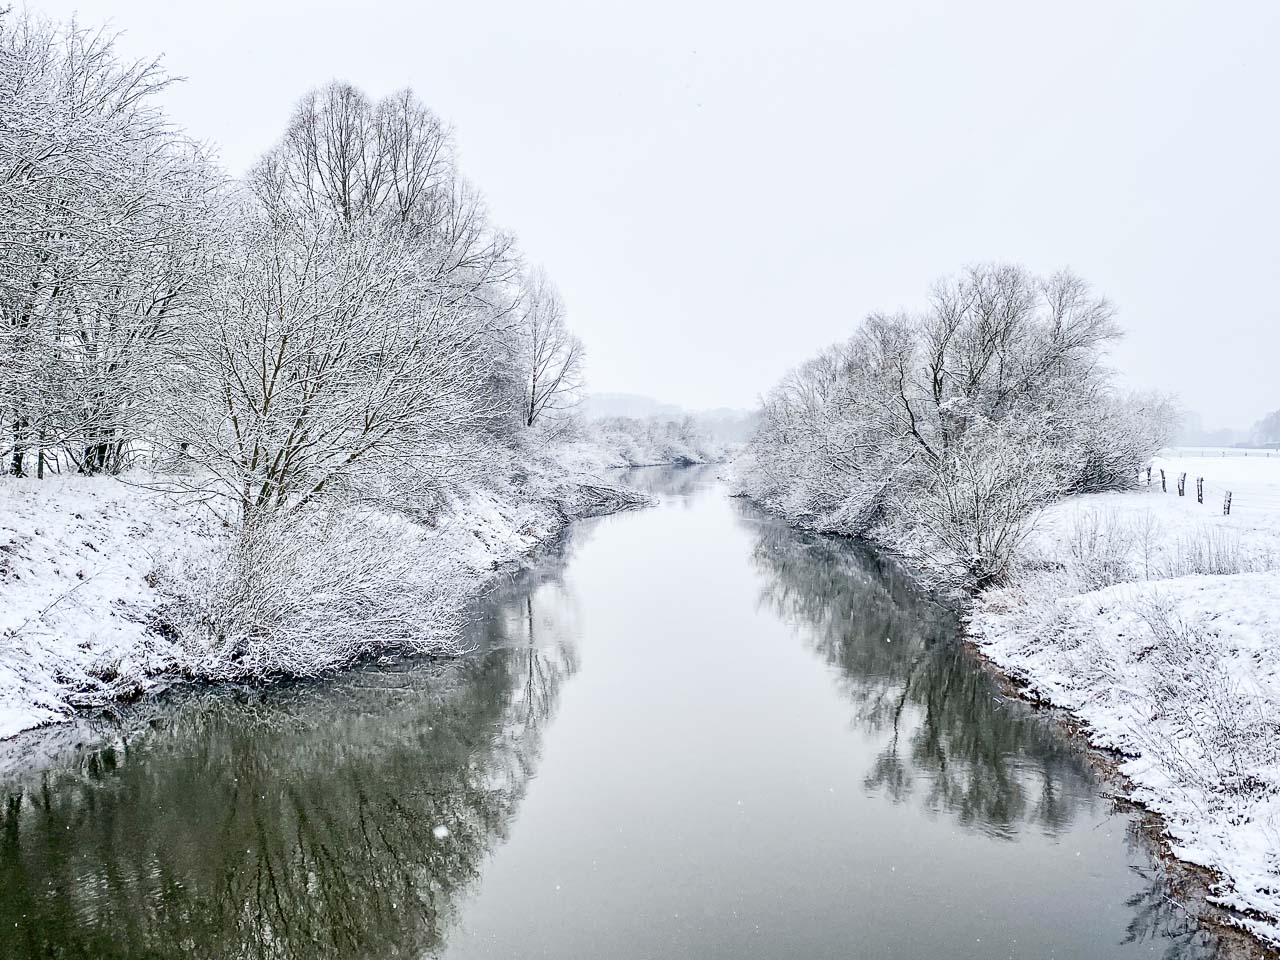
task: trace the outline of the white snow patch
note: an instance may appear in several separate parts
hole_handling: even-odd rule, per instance
[[[142,686],[174,660],[174,647],[147,627],[148,616],[164,599],[155,586],[158,571],[178,558],[209,552],[222,534],[218,522],[200,509],[182,508],[164,498],[110,477],[74,477],[31,479],[0,478],[0,739],[26,728],[67,718],[76,704],[116,698]]]

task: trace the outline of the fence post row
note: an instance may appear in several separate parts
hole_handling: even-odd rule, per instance
[[[1224,515],[1230,515],[1233,498],[1233,491],[1224,491],[1223,510]],[[1198,503],[1204,504],[1204,477],[1196,477],[1196,494]],[[1177,494],[1180,498],[1185,495],[1186,472],[1182,472],[1178,475],[1176,486]],[[1159,468],[1161,487],[1161,492],[1167,492],[1167,476],[1164,468]],[[1151,485],[1153,468],[1148,465],[1145,469],[1147,480],[1147,486]],[[1138,474],[1139,483],[1142,478],[1142,468],[1138,468]]]

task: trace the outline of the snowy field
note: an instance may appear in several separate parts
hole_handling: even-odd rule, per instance
[[[1136,799],[1164,816],[1171,848],[1179,858],[1213,869],[1221,879],[1214,893],[1221,904],[1241,912],[1242,924],[1264,938],[1280,942],[1280,591],[1280,456],[1271,451],[1176,450],[1152,461],[1152,483],[1133,492],[1074,497],[1044,510],[1022,550],[1015,585],[983,596],[970,621],[975,641],[998,666],[1027,684],[1030,694],[1068,709],[1085,722],[1093,743],[1119,751]],[[1186,473],[1185,496],[1176,494],[1177,479]],[[1203,478],[1204,503],[1196,497],[1196,478]],[[1231,514],[1224,515],[1224,498],[1231,491]],[[1166,493],[1161,491],[1160,470],[1165,470]]]

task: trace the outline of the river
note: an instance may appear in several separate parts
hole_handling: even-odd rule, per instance
[[[796,532],[728,495],[712,468],[637,470],[632,479],[660,497],[658,507],[581,523],[535,564],[477,604],[470,639],[475,652],[455,660],[370,664],[327,680],[255,689],[189,689],[11,742],[0,764],[0,958],[611,958],[1178,958],[1217,957],[1215,942],[1174,904],[1131,819],[1050,717],[1004,697],[958,641],[954,617],[918,594],[900,573],[854,545]]]

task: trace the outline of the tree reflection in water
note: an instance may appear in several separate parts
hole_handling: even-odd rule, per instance
[[[1150,867],[1133,867],[1133,873],[1140,879],[1141,887],[1125,904],[1135,914],[1128,925],[1125,943],[1150,944],[1152,957],[1158,956],[1165,960],[1213,960],[1222,956],[1220,941],[1207,929],[1202,926],[1178,903],[1169,894],[1170,885],[1158,861],[1153,860]],[[1140,838],[1131,835],[1130,842],[1137,846],[1142,843]]]
[[[639,467],[619,471],[617,475],[620,482],[627,486],[660,498],[667,502],[676,502],[687,508],[692,508],[694,494],[705,490],[707,486],[725,468],[719,464],[696,464],[687,466],[674,465]]]
[[[569,611],[553,574],[539,583],[520,582],[485,603],[486,618],[472,626],[478,654],[447,663],[368,666],[325,683],[296,684],[264,692],[209,690],[135,708],[119,723],[98,722],[91,733],[99,745],[79,751],[75,759],[5,787],[0,839],[0,941],[11,945],[5,957],[361,958],[415,956],[441,948],[459,894],[475,880],[492,846],[503,839],[537,761],[540,731],[556,707],[562,683],[577,670],[569,623],[551,621]]]
[[[866,778],[866,786],[901,802],[920,793],[928,808],[949,812],[963,823],[1000,837],[1013,837],[1025,823],[1053,833],[1069,824],[1078,805],[1094,802],[1093,778],[1085,760],[1056,730],[1030,713],[1023,704],[1006,700],[958,642],[955,615],[922,597],[898,569],[852,542],[799,533],[758,513],[745,503],[741,515],[759,531],[753,559],[766,578],[763,600],[796,626],[822,657],[838,670],[839,680],[865,730],[884,736],[884,747]]]
[[[1097,782],[1084,756],[1052,724],[1021,701],[1007,700],[957,640],[959,626],[954,614],[924,597],[899,567],[854,542],[795,531],[740,500],[739,516],[757,532],[753,561],[766,580],[762,600],[793,625],[835,670],[844,693],[856,707],[856,722],[885,743],[864,783],[899,803],[918,795],[928,809],[949,813],[961,823],[998,838],[1013,839],[1026,824],[1052,835],[1065,830],[1081,807],[1097,802]],[[1165,960],[1208,960],[1220,956],[1221,942],[1170,896],[1170,882],[1132,820],[1126,830],[1126,843],[1147,866],[1132,868],[1140,886],[1125,904],[1133,912],[1124,943],[1144,943]]]
[[[464,894],[474,887],[491,850],[505,838],[537,764],[543,730],[558,708],[563,683],[577,671],[573,604],[560,583],[561,564],[554,556],[538,566],[542,578],[521,577],[480,605],[470,634],[477,653],[450,663],[372,665],[325,682],[282,686],[270,691],[204,690],[133,707],[120,721],[92,723],[83,746],[34,775],[0,782],[0,958],[117,958],[160,957],[271,960],[424,957],[440,953]],[[800,534],[735,500],[739,517],[755,531],[754,563],[765,584],[762,600],[794,626],[830,668],[877,754],[864,779],[869,792],[918,805],[1004,841],[1033,830],[1060,837],[1091,826],[1083,811],[1099,799],[1086,761],[1053,727],[1019,703],[1006,701],[956,641],[955,618],[921,598],[897,570],[849,543]],[[1171,960],[1203,960],[1215,956],[1216,943],[1171,900],[1157,864],[1135,856],[1146,872],[1117,889],[1116,905],[1127,896],[1128,942]],[[694,500],[713,470],[648,471],[631,478],[664,498]],[[780,884],[807,865],[783,860],[776,865]],[[68,737],[65,729],[36,737],[47,745]]]

